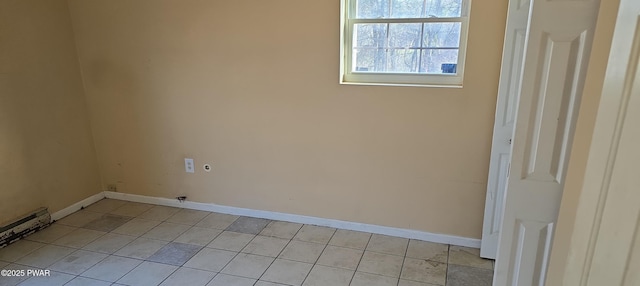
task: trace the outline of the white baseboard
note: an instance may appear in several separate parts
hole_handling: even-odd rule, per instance
[[[105,191],[104,195],[106,198],[159,205],[213,212],[252,217],[306,224],[324,226],[342,229],[366,232],[440,243],[476,248],[480,248],[480,240],[471,238],[406,229],[390,227],[361,223],[314,217],[301,215],[251,209],[188,201],[180,202],[175,199],[162,198],[114,192]]]
[[[63,209],[51,214],[52,221],[56,221],[61,219],[81,209],[82,208],[94,203],[106,197],[103,191],[96,194]]]

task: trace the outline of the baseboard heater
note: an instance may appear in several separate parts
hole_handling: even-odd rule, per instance
[[[30,214],[6,225],[0,227],[0,248],[2,248],[9,244],[18,240],[21,238],[46,227],[51,223],[51,217],[47,208],[41,207]]]

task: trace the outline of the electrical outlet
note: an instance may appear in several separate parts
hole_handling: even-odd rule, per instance
[[[191,158],[186,158],[184,159],[185,163],[185,171],[188,173],[195,173],[195,171],[194,160]]]

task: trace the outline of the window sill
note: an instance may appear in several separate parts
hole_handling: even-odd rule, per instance
[[[428,84],[406,83],[391,83],[369,82],[352,82],[340,80],[342,81],[338,82],[342,85],[368,86],[378,86],[401,87],[412,87],[435,88],[457,88],[455,89],[463,88],[463,84]]]

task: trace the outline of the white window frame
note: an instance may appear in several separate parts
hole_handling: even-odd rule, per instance
[[[355,19],[356,3],[357,0],[341,0],[341,21],[340,52],[340,84],[380,85],[423,86],[448,87],[462,87],[464,74],[467,45],[467,40],[471,0],[462,0],[461,17],[431,18],[395,18],[373,19]],[[459,45],[458,60],[455,74],[413,73],[361,72],[353,71],[353,43],[353,28],[355,24],[370,23],[442,23],[445,22],[456,22],[461,23],[460,41]]]

